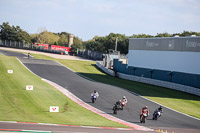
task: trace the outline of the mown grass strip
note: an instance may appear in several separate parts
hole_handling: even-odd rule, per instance
[[[64,95],[59,91],[47,83],[41,80],[41,78],[35,75],[30,72],[14,57],[8,57],[0,54],[0,121],[15,121],[28,122],[47,123],[60,124],[75,125],[88,126],[92,126],[123,127],[127,127],[120,124],[106,119],[80,106],[72,101]],[[59,106],[59,113],[49,113],[49,106]],[[34,85],[34,91],[26,91],[25,86],[27,85]],[[12,74],[8,74],[6,70],[12,70],[15,72]]]

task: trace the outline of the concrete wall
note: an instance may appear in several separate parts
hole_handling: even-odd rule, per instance
[[[144,78],[146,77],[141,77],[130,75],[125,74],[121,73],[118,73],[119,77],[120,78],[134,81],[138,82],[145,83],[158,86],[164,87],[176,90],[185,92],[196,95],[200,96],[200,89],[192,87],[179,84],[168,82],[154,79]]]
[[[120,78],[129,80],[143,83],[159,86],[164,87],[171,89],[172,89],[185,92],[188,93],[200,96],[200,89],[193,87],[188,86],[174,83],[170,82],[163,81],[155,79],[153,79],[142,77],[130,75],[118,72],[117,73],[118,77]],[[96,64],[98,67],[106,73],[112,76],[115,76],[115,72],[112,70],[108,69],[104,67],[103,66],[101,61],[97,61]]]
[[[113,70],[106,68],[103,66],[103,62],[101,61],[96,61],[96,65],[102,70],[106,73],[112,76],[115,76],[115,72]]]
[[[165,70],[153,69],[138,67],[129,66],[126,64],[124,64],[120,61],[116,59],[114,61],[114,65],[113,69],[114,71],[130,75],[134,75],[135,76],[149,78],[165,81],[171,82],[184,85],[193,87],[198,88],[200,89],[200,74],[192,74],[180,72],[173,71],[173,72]]]

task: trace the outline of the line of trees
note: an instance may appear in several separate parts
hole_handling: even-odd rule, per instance
[[[200,32],[195,32],[183,31],[182,33],[178,33],[170,34],[166,32],[164,33],[159,33],[155,36],[150,35],[146,34],[134,34],[131,36],[126,36],[121,34],[117,34],[111,33],[108,35],[104,37],[100,37],[96,36],[92,39],[83,43],[85,46],[85,48],[89,50],[103,52],[103,53],[107,52],[108,49],[115,49],[116,39],[118,37],[117,50],[121,52],[119,53],[127,54],[128,52],[129,38],[146,38],[163,37],[172,37],[177,35],[181,37],[189,36],[193,35],[200,36]]]
[[[18,41],[26,43],[31,43],[31,39],[29,34],[25,31],[20,28],[20,26],[10,26],[8,22],[3,22],[2,26],[1,24],[0,27],[0,39],[5,40]]]
[[[155,36],[150,35],[146,34],[134,34],[131,36],[125,36],[124,34],[120,34],[110,33],[109,35],[102,37],[96,36],[92,39],[84,42],[79,38],[75,36],[71,51],[76,52],[76,48],[106,53],[109,49],[115,49],[116,39],[117,38],[118,38],[117,49],[119,51],[123,54],[127,54],[128,50],[129,38],[143,38],[164,37],[171,37],[177,35],[181,37],[185,36],[189,36],[193,35],[200,36],[200,32],[196,32],[184,31],[182,33],[178,33],[170,34],[166,32],[164,33],[159,33]],[[70,33],[65,32],[57,33],[47,32],[49,31],[45,30],[38,34],[29,34],[18,26],[10,26],[8,22],[3,22],[3,23],[0,27],[0,39],[5,40],[18,41],[31,44],[36,42],[38,43],[42,43],[58,45],[63,46],[68,46],[68,37]]]
[[[41,33],[37,34],[29,34],[25,31],[20,28],[20,26],[10,26],[8,22],[3,22],[1,26],[0,24],[0,38],[1,40],[5,40],[18,41],[23,42],[27,44],[36,43],[34,42],[40,43],[53,45],[68,46],[68,37],[70,33],[65,32],[57,33],[48,32],[47,30],[43,30]],[[78,48],[82,48],[82,45],[83,41],[79,38],[75,36],[74,39],[74,46],[76,46]]]

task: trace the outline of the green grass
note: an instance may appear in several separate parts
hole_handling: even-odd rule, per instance
[[[83,61],[63,60],[56,60],[58,61],[66,66],[71,69],[79,73],[96,81],[120,87],[134,92],[154,101],[171,108],[181,112],[195,117],[200,118],[200,97],[186,93],[165,88],[136,82],[125,80],[110,76],[102,72],[96,67],[95,66],[95,62],[89,61]]]
[[[13,57],[8,57],[0,54],[0,121],[17,121],[28,122],[51,123],[59,124],[78,125],[97,126],[120,127],[126,127],[126,126],[113,122],[102,117],[82,107],[75,103],[64,95],[59,91],[47,83],[43,81],[37,76],[28,71],[17,59]],[[59,113],[49,113],[49,106],[59,106]],[[25,88],[26,85],[34,85],[34,91],[26,91]],[[8,74],[6,70],[10,70],[14,70],[14,74]]]
[[[31,54],[31,57],[32,55],[35,59],[39,59],[50,60],[54,60],[56,59],[49,56],[38,54]]]

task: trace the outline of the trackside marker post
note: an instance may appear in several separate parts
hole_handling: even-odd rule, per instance
[[[8,70],[8,73],[12,74],[13,72],[13,70]]]
[[[50,106],[50,112],[59,112],[59,106]]]
[[[33,85],[26,85],[26,90],[33,90]]]

